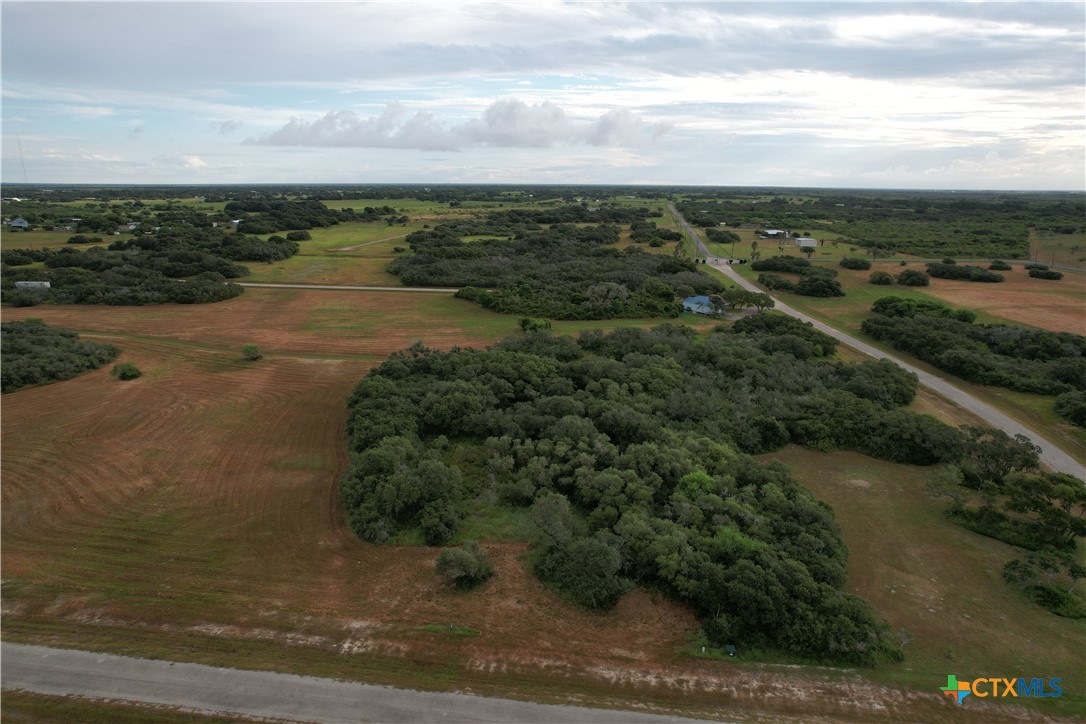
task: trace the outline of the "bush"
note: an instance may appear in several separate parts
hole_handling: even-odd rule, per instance
[[[620,576],[621,558],[617,551],[596,538],[581,538],[564,545],[557,545],[544,549],[536,562],[535,570],[540,579],[554,586],[557,591],[583,607],[595,610],[606,610],[611,608],[630,587],[629,583]]]
[[[843,257],[839,263],[840,266],[844,268],[856,270],[869,270],[871,267],[871,261],[867,259],[863,258]]]
[[[519,320],[519,326],[526,332],[540,330],[550,330],[552,326],[551,320],[524,317]]]
[[[884,271],[874,271],[869,277],[869,282],[878,285],[891,285],[894,283],[894,279],[892,275]]]
[[[465,542],[461,547],[443,549],[436,561],[435,570],[437,574],[444,577],[452,584],[461,589],[472,589],[491,577],[495,571],[487,555],[473,539]]]
[[[896,275],[896,282],[901,285],[917,287],[925,286],[929,286],[930,282],[928,275],[918,270],[911,269],[907,269]]]
[[[1063,274],[1057,271],[1045,269],[1030,269],[1028,273],[1030,277],[1051,280],[1058,280],[1063,278]]]
[[[929,263],[927,266],[928,272],[931,276],[939,278],[980,282],[995,283],[1004,281],[1004,276],[977,266],[940,263]]]
[[[1007,271],[1012,269],[1011,265],[1004,261],[996,259],[988,266],[989,270],[998,271]]]
[[[295,242],[306,241],[312,239],[310,232],[306,231],[292,231],[286,234],[286,240]]]
[[[758,283],[771,290],[792,291],[795,285],[790,281],[775,274],[760,274],[757,280]]]
[[[1057,397],[1054,404],[1054,410],[1059,416],[1080,427],[1086,427],[1086,391],[1077,390],[1064,393]]]
[[[755,261],[751,264],[751,268],[756,271],[763,271],[793,273],[799,273],[812,266],[809,260],[791,256],[774,256],[769,258]]]
[[[1006,582],[1020,589],[1034,602],[1058,616],[1074,619],[1086,619],[1086,602],[1072,590],[1075,580],[1086,575],[1086,571],[1069,556],[1047,551],[1028,555],[1024,560],[1012,560],[1004,567],[1003,576]]]
[[[246,360],[255,361],[261,359],[263,355],[260,351],[259,347],[255,344],[248,344],[243,347],[242,351],[243,355]]]
[[[838,281],[824,274],[804,274],[800,280],[794,287],[792,291],[800,295],[825,298],[830,297],[840,297],[845,296],[845,292]]]
[[[66,243],[71,244],[83,244],[98,243],[102,242],[102,238],[96,236],[90,237],[80,234],[70,236]]]
[[[123,362],[113,367],[110,374],[116,377],[120,380],[125,381],[132,380],[140,377],[142,373],[133,362]]]

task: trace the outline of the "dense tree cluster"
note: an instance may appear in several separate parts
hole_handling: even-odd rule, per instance
[[[1086,390],[1086,337],[1066,333],[999,325],[980,325],[971,323],[975,315],[965,310],[953,310],[937,303],[891,298],[877,300],[871,309],[877,314],[863,321],[862,332],[939,368],[972,382],[1045,395],[1056,395],[1074,390]]]
[[[845,578],[845,552],[830,510],[819,504],[778,465],[760,463],[749,457],[794,442],[821,450],[847,448],[894,461],[922,464],[961,460],[966,436],[937,420],[900,409],[915,396],[916,378],[887,361],[845,364],[832,360],[834,339],[801,322],[779,314],[759,312],[702,338],[684,326],[585,334],[576,340],[534,331],[484,350],[432,351],[419,346],[393,356],[360,382],[349,399],[348,430],[352,461],[341,487],[349,524],[362,538],[381,543],[405,530],[418,529],[430,545],[448,541],[473,498],[532,508],[534,571],[559,592],[582,605],[606,609],[634,582],[654,585],[696,609],[713,641],[783,649],[800,656],[870,664],[882,649],[882,629],[863,602],[840,591]]]
[[[679,232],[669,229],[659,229],[653,221],[635,220],[630,224],[631,238],[635,243],[647,243],[650,247],[657,248],[661,247],[667,242],[680,241],[684,238]]]
[[[812,268],[812,264],[809,260],[792,256],[780,255],[758,260],[751,263],[751,268],[755,271],[761,271],[791,273],[800,274]]]
[[[458,295],[493,311],[554,319],[598,319],[632,317],[677,316],[683,309],[677,297],[717,292],[724,288],[720,282],[697,269],[693,262],[645,252],[635,246],[622,250],[606,246],[619,241],[620,227],[611,225],[581,227],[558,224],[542,230],[532,226],[508,227],[503,220],[508,214],[492,214],[487,221],[456,222],[407,236],[415,254],[398,258],[388,268],[407,286],[463,287]],[[503,236],[468,241],[461,237],[496,233]]]
[[[978,266],[970,265],[958,265],[951,260],[950,263],[941,263],[935,262],[926,264],[929,276],[938,278],[981,282],[996,283],[1006,280],[1004,276]]]
[[[368,208],[369,214],[355,214],[352,209],[339,211],[330,209],[318,200],[280,200],[254,199],[228,202],[224,209],[225,213],[240,220],[237,229],[240,234],[265,235],[280,231],[305,230],[336,225],[343,221],[368,220],[375,220],[381,217],[382,212],[396,215],[395,210],[390,207],[380,210]]]
[[[837,271],[833,268],[812,266],[808,260],[784,256],[776,256],[768,259],[756,261],[751,265],[753,270],[765,270],[800,273],[800,279],[795,283],[776,274],[762,274],[757,278],[758,283],[771,290],[788,291],[799,295],[817,297],[838,297],[845,296],[844,290],[836,279]]]
[[[80,339],[77,333],[71,330],[49,326],[40,320],[31,319],[23,321],[3,322],[0,326],[0,346],[2,350],[2,366],[0,370],[0,387],[4,393],[11,392],[23,388],[71,378],[101,367],[114,359],[119,352],[115,347]]]
[[[250,273],[239,261],[273,261],[288,258],[299,250],[298,242],[276,237],[265,240],[258,237],[231,233],[219,228],[182,227],[115,241],[107,247],[93,247],[84,251],[71,248],[5,251],[2,255],[4,300],[16,305],[30,305],[44,302],[85,304],[138,305],[173,303],[210,303],[235,297],[242,293],[242,287],[224,282]],[[51,282],[50,290],[26,292],[14,289],[14,282],[22,280]],[[21,268],[40,260],[46,268]]]

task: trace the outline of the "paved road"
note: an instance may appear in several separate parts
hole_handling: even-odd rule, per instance
[[[1029,438],[1042,449],[1040,461],[1053,470],[1071,475],[1086,480],[1086,468],[1049,440],[993,407],[955,386],[943,378],[920,369],[896,357],[796,310],[774,297],[775,309],[812,324],[819,330],[872,357],[889,359],[905,369],[917,375],[920,383],[980,417],[990,425],[1012,435],[1022,434]],[[673,206],[668,204],[670,211],[683,228],[687,236],[695,242],[700,253],[709,258],[709,265],[721,271],[743,288],[757,292],[764,291],[742,277],[726,262],[714,261],[715,257],[701,241],[698,235]]]
[[[688,724],[692,720],[630,712],[540,704],[457,694],[421,692],[287,674],[231,669],[9,643],[1,643],[2,687],[55,695],[70,695],[164,705],[211,713],[225,713],[293,721],[342,722],[533,722],[623,724]]]
[[[237,284],[243,287],[303,289],[314,290],[345,290],[391,292],[418,292],[450,294],[458,292],[459,288],[397,287],[375,286],[341,285],[297,284],[273,283],[260,283],[249,282]]]

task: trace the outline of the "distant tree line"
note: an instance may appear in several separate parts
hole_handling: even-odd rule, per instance
[[[116,358],[118,351],[116,347],[80,339],[77,333],[72,330],[50,326],[38,319],[0,323],[0,346],[2,350],[2,364],[0,368],[0,387],[5,394],[24,388],[72,378],[85,372],[99,368]]]
[[[306,230],[337,225],[342,222],[358,221],[367,222],[389,217],[398,218],[398,212],[389,206],[379,207],[365,207],[360,213],[352,209],[336,210],[330,209],[318,200],[295,200],[253,199],[228,202],[224,209],[225,213],[240,220],[236,231],[241,234],[262,235],[291,230]]]
[[[775,313],[758,313],[702,337],[677,325],[584,334],[576,340],[533,331],[485,350],[459,349],[441,353],[418,345],[394,355],[359,383],[349,398],[348,431],[351,463],[340,487],[349,525],[364,539],[381,544],[405,530],[420,530],[427,544],[442,545],[454,535],[472,500],[532,509],[532,567],[541,579],[572,601],[591,608],[608,608],[634,583],[655,587],[696,610],[711,641],[780,650],[811,659],[868,665],[897,651],[865,602],[840,591],[846,577],[846,553],[830,510],[792,480],[783,466],[749,458],[793,442],[818,450],[851,449],[888,460],[917,464],[962,461],[970,437],[936,419],[902,410],[915,396],[917,378],[886,361],[846,364],[832,360],[836,341],[801,322]]]
[[[723,284],[698,269],[694,262],[646,252],[632,246],[624,250],[606,247],[619,241],[621,229],[617,225],[575,226],[559,223],[543,229],[534,220],[520,227],[508,221],[512,212],[502,212],[481,220],[456,222],[413,233],[406,237],[415,254],[397,258],[388,268],[407,286],[462,287],[459,296],[498,312],[554,319],[595,319],[645,317],[674,317],[683,312],[679,297],[722,291]],[[463,242],[462,237],[501,234],[495,237]]]
[[[761,228],[809,228],[814,220],[826,231],[847,239],[850,244],[868,249],[895,250],[931,257],[962,256],[1020,259],[1028,257],[1030,226],[1067,234],[1083,228],[1086,206],[1080,195],[1033,194],[1011,197],[1000,193],[975,192],[969,198],[937,192],[847,192],[820,190],[711,190],[685,191],[676,206],[691,224],[704,227],[755,225]]]

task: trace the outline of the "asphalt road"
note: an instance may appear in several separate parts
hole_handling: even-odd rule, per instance
[[[202,712],[310,722],[529,722],[603,724],[688,724],[693,720],[631,712],[542,704],[447,693],[422,692],[271,672],[249,671],[9,643],[1,643],[2,687],[55,695],[67,695],[164,705]]]
[[[983,419],[990,425],[1011,435],[1025,435],[1041,448],[1040,461],[1050,469],[1086,480],[1086,468],[1052,442],[988,404],[957,387],[943,378],[920,369],[896,357],[790,307],[774,297],[775,309],[812,324],[818,329],[855,349],[876,359],[886,358],[918,376],[920,383]],[[721,271],[740,286],[751,291],[760,292],[764,291],[742,277],[726,262],[714,261],[715,257],[701,241],[698,235],[673,206],[668,204],[670,211],[684,229],[686,235],[696,243],[700,253],[707,257],[711,266]]]

